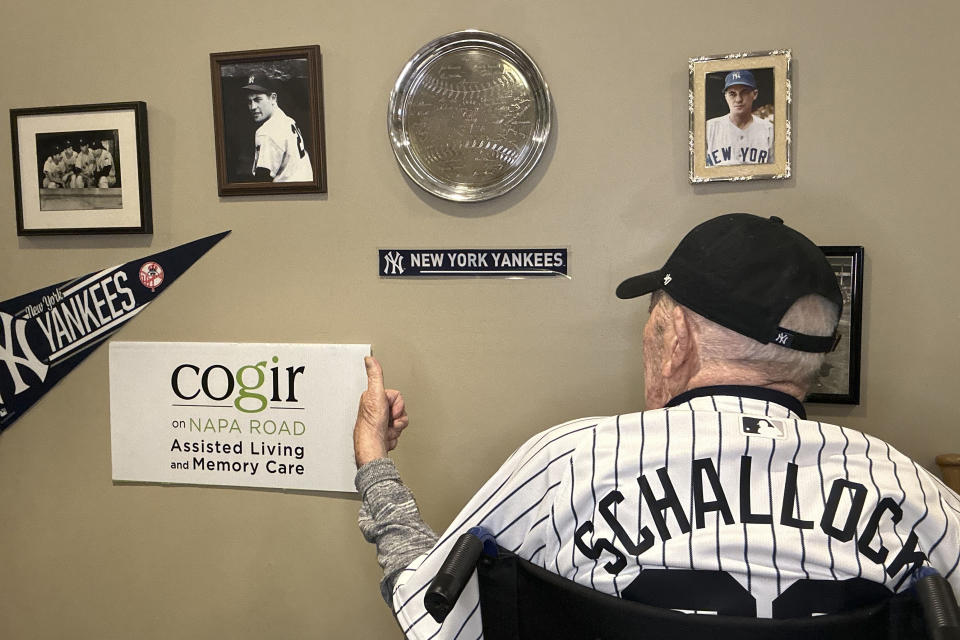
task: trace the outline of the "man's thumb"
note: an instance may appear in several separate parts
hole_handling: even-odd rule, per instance
[[[367,356],[364,359],[368,381],[368,385],[367,389],[371,391],[378,391],[382,392],[384,386],[382,369],[378,361],[373,356]]]

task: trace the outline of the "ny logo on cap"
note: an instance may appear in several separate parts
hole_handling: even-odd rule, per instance
[[[248,84],[254,84],[256,79],[254,75],[250,75],[252,76],[249,76]]]
[[[670,274],[666,274],[663,280],[663,284],[666,285],[673,280]]]
[[[734,72],[732,73],[731,74],[731,78],[734,79],[740,79],[740,73],[738,72]]]
[[[775,342],[781,345],[785,346],[789,346],[792,342],[792,337],[790,334],[783,332],[779,332],[775,340]]]

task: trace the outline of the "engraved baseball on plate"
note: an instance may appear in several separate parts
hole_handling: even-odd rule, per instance
[[[534,61],[514,43],[496,34],[474,30],[466,30],[446,35],[427,44],[416,53],[404,67],[390,95],[388,128],[394,152],[401,167],[416,184],[438,197],[456,201],[482,201],[504,194],[522,181],[539,161],[549,136],[551,120],[551,98],[546,84]]]

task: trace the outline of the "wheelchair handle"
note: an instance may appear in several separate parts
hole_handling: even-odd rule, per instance
[[[437,623],[442,623],[454,606],[474,571],[481,554],[486,550],[489,555],[493,549],[492,555],[496,555],[496,546],[491,535],[484,529],[475,527],[460,536],[443,562],[440,569],[428,588],[424,598],[424,606]]]
[[[960,639],[960,613],[950,585],[942,576],[934,572],[917,580],[915,586],[923,611],[929,637],[933,640],[955,640]]]

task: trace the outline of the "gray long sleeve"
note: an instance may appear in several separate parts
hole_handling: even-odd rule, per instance
[[[376,545],[378,561],[384,572],[380,585],[381,595],[392,610],[392,592],[399,573],[415,559],[430,550],[437,542],[438,536],[422,519],[412,493],[402,482],[393,461],[388,458],[381,458],[370,462],[358,469],[355,479],[355,485],[362,499],[358,520],[359,526],[366,540]]]

